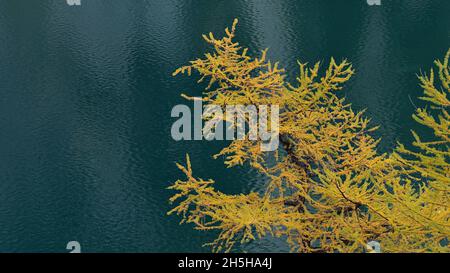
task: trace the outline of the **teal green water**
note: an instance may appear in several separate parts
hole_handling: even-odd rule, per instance
[[[421,93],[415,74],[431,66],[433,60],[443,57],[450,44],[450,2],[446,0],[382,0],[382,6],[372,8],[363,0],[243,1],[179,0],[81,0],[82,6],[70,7],[63,1],[0,0],[0,252],[64,252],[68,241],[77,240],[85,252],[199,252],[210,251],[201,244],[213,240],[215,233],[194,231],[190,225],[178,226],[179,218],[165,215],[170,208],[167,200],[172,193],[165,188],[181,176],[174,165],[174,161],[182,161],[186,152],[190,153],[196,175],[217,180],[221,190],[230,193],[246,192],[262,189],[265,180],[246,168],[226,170],[221,160],[212,160],[211,156],[225,143],[201,141],[177,143],[171,139],[170,128],[173,121],[169,114],[174,105],[185,102],[179,95],[181,91],[197,96],[202,92],[193,79],[182,77],[172,78],[171,73],[175,68],[200,55],[207,49],[200,36],[210,31],[219,34],[236,17],[240,19],[238,39],[253,50],[269,47],[271,60],[279,60],[288,70],[291,78],[295,76],[296,59],[311,62],[322,60],[348,58],[358,72],[342,92],[357,110],[365,108],[375,124],[382,125],[378,133],[383,139],[379,149],[390,152],[396,141],[410,141],[409,128],[416,128],[410,117]],[[273,252],[287,251],[284,244],[271,237],[237,250]]]

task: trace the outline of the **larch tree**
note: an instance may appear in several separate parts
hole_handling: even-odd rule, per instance
[[[245,165],[255,169],[267,177],[267,185],[263,193],[251,192],[247,194],[230,195],[214,189],[214,180],[195,177],[188,155],[185,164],[176,164],[185,176],[168,188],[177,192],[169,201],[177,205],[168,213],[181,215],[183,223],[193,224],[197,230],[220,230],[218,238],[209,244],[214,252],[229,252],[238,244],[244,244],[267,235],[281,238],[287,241],[293,252],[370,252],[367,242],[378,241],[384,252],[449,252],[448,239],[450,234],[449,219],[449,129],[448,98],[450,81],[448,64],[450,51],[443,62],[436,62],[441,87],[436,87],[435,72],[419,77],[425,92],[423,99],[433,104],[432,110],[439,112],[436,118],[428,109],[418,109],[414,117],[418,122],[432,129],[437,139],[426,143],[414,132],[416,150],[409,150],[402,145],[391,154],[377,152],[378,141],[372,133],[377,127],[371,127],[363,112],[355,112],[339,92],[355,72],[348,61],[337,62],[332,58],[328,64],[316,63],[312,66],[298,61],[299,73],[295,83],[287,82],[284,69],[266,59],[266,49],[255,57],[249,55],[248,50],[234,41],[237,19],[223,38],[217,40],[212,33],[203,37],[213,48],[212,52],[176,70],[173,75],[196,72],[207,85],[203,98],[204,103],[225,107],[229,105],[278,105],[280,110],[278,128],[280,148],[273,152],[262,152],[260,146],[262,140],[235,140],[213,157],[223,157],[227,167]]]

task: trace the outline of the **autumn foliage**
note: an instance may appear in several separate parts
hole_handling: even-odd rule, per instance
[[[447,96],[450,91],[449,61],[450,50],[443,62],[436,61],[437,70],[418,77],[425,92],[422,98],[431,105],[426,109],[417,109],[413,119],[432,129],[435,139],[425,142],[414,132],[414,148],[408,149],[402,144],[391,154],[383,154],[377,151],[378,140],[371,134],[377,127],[371,127],[363,112],[355,112],[339,93],[343,86],[355,73],[349,61],[336,62],[333,58],[328,64],[317,63],[313,65],[299,62],[299,73],[295,83],[287,83],[284,69],[266,59],[266,50],[257,56],[252,56],[234,40],[237,20],[226,30],[226,36],[218,40],[211,33],[203,38],[214,48],[212,52],[176,70],[174,74],[196,72],[208,83],[203,98],[205,103],[217,105],[279,105],[280,111],[279,125],[280,147],[276,152],[262,152],[258,141],[236,140],[213,157],[223,157],[227,166],[245,165],[254,168],[266,176],[268,180],[265,192],[231,195],[214,190],[214,181],[195,177],[187,155],[185,164],[177,164],[186,176],[169,187],[177,193],[169,200],[177,205],[168,213],[182,216],[182,223],[190,223],[200,230],[220,230],[218,238],[209,244],[214,251],[227,252],[237,245],[258,239],[269,234],[287,241],[293,252],[367,252],[367,242],[378,241],[384,252],[449,252],[448,240],[450,233],[449,184],[450,180],[449,149],[449,100]]]

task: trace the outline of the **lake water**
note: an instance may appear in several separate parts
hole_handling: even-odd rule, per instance
[[[277,0],[220,1],[202,0],[81,0],[81,6],[68,6],[65,0],[0,0],[0,252],[66,252],[66,243],[73,240],[79,241],[84,252],[208,252],[202,245],[215,237],[215,233],[195,231],[190,225],[178,225],[180,218],[165,215],[171,207],[167,200],[172,193],[165,189],[176,179],[182,177],[173,162],[183,160],[186,153],[190,154],[196,176],[216,179],[220,189],[228,193],[256,191],[264,187],[264,179],[247,168],[226,169],[222,161],[210,159],[225,143],[204,141],[174,142],[170,135],[171,119],[170,112],[174,105],[186,102],[178,95],[182,92],[200,96],[201,90],[193,78],[170,76],[174,69],[201,55],[207,48],[200,35],[212,31],[219,37],[235,18],[239,18],[238,40],[253,51],[269,47],[270,59],[280,61],[293,79],[297,70],[296,60],[311,61],[348,58],[353,63],[357,73],[343,91],[356,110],[365,108],[375,124],[382,125],[377,134],[384,137],[379,150],[391,151],[397,141],[411,141],[409,129],[417,127],[410,118],[421,92],[415,74],[432,66],[433,60],[443,57],[450,46],[450,2],[446,0],[381,0],[382,6],[368,6],[365,0]],[[284,244],[271,237],[236,250],[274,252],[287,250]]]

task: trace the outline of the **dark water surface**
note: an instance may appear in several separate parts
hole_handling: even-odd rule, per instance
[[[171,71],[201,54],[207,49],[200,36],[212,30],[218,37],[236,16],[239,20],[238,39],[253,50],[269,47],[271,60],[278,60],[295,76],[297,59],[310,62],[321,60],[349,58],[358,72],[343,92],[356,109],[368,108],[367,115],[382,128],[377,133],[384,138],[379,149],[390,152],[396,141],[410,141],[409,128],[416,128],[410,117],[421,91],[417,84],[416,73],[431,66],[434,59],[443,57],[450,44],[450,0],[382,0],[382,7],[369,7],[364,0],[278,0],[227,1],[195,0],[83,0],[80,7],[69,7],[64,0],[0,0],[0,252],[64,252],[68,241],[77,240],[86,252],[161,252],[210,251],[201,244],[213,240],[215,233],[194,231],[191,226],[178,226],[179,218],[165,216],[170,207],[167,200],[172,193],[165,188],[181,176],[173,162],[183,160],[185,153],[189,152],[197,176],[219,180],[220,189],[229,193],[247,192],[264,187],[263,178],[245,168],[226,170],[221,160],[212,160],[211,156],[225,143],[193,142],[174,142],[170,135],[172,106],[185,102],[179,95],[181,91],[197,96],[202,92],[193,79],[182,77],[172,78]],[[246,246],[247,251],[287,251],[286,247],[276,240],[269,238]]]

